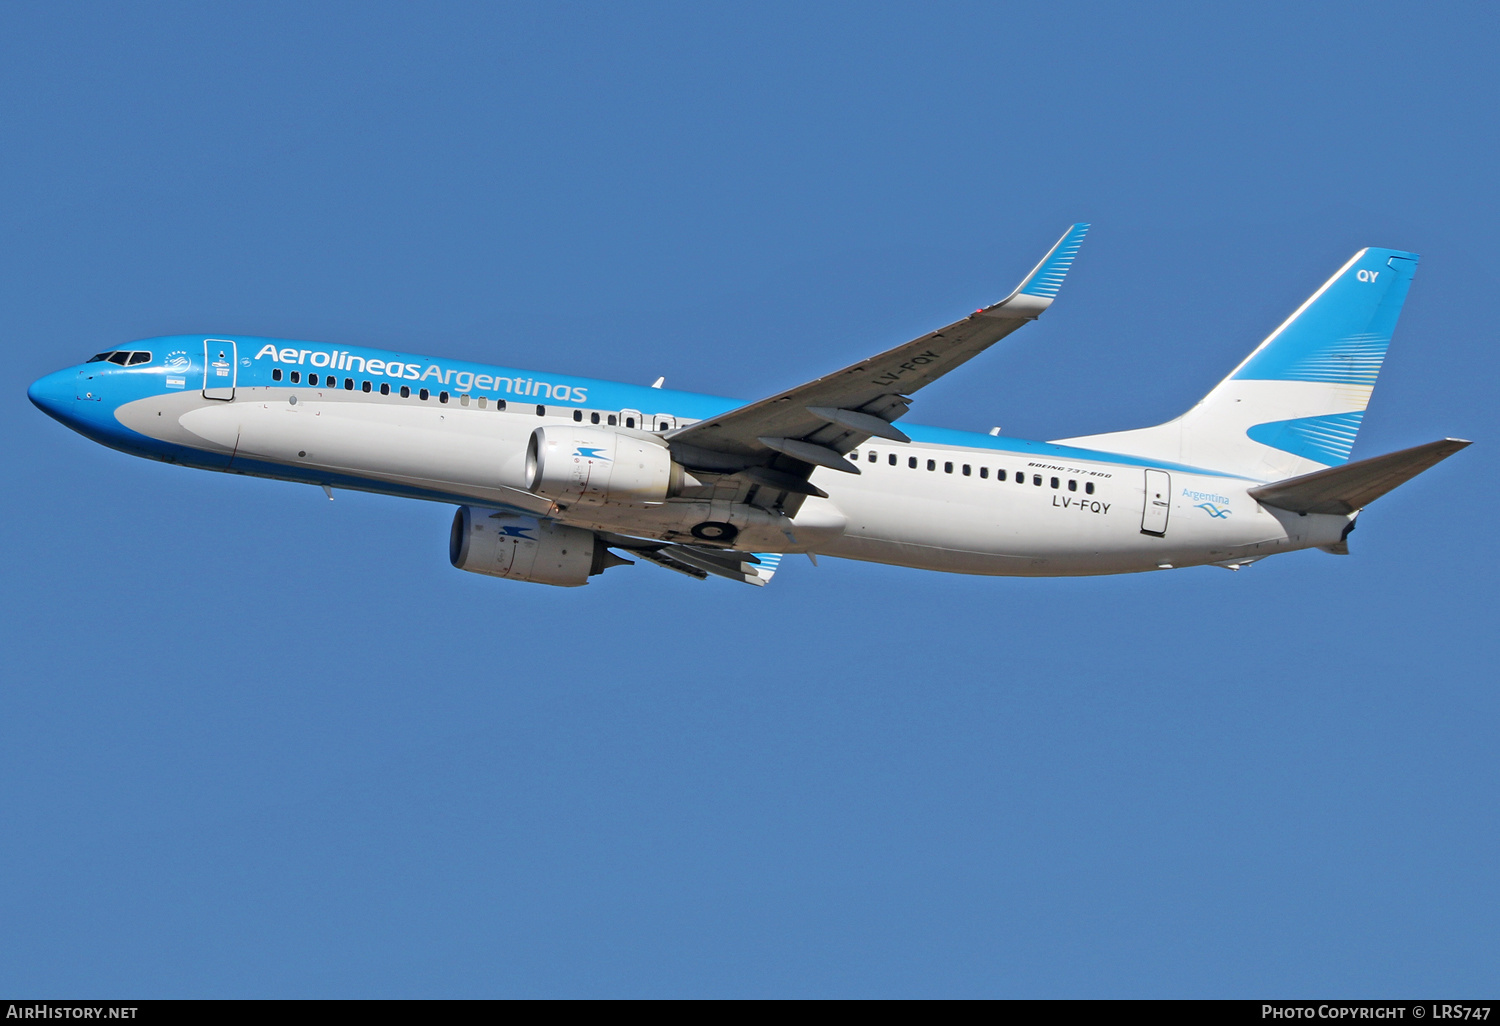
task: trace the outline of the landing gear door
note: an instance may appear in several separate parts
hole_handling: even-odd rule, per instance
[[[237,377],[237,344],[232,340],[204,339],[204,379],[203,394],[206,399],[234,400]]]
[[[1171,489],[1170,476],[1167,472],[1158,470],[1145,470],[1145,487],[1144,506],[1141,532],[1161,537],[1165,535],[1169,519]]]

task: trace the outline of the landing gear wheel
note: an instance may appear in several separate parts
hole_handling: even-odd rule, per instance
[[[738,533],[738,528],[728,523],[710,521],[701,523],[691,528],[691,534],[698,539],[724,544],[728,544],[733,542]]]

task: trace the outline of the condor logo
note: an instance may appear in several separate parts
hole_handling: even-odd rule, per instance
[[[594,447],[580,446],[575,449],[574,457],[594,460],[611,461],[609,457],[605,456],[600,448]]]

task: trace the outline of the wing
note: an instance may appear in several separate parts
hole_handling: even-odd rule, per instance
[[[822,378],[667,434],[676,459],[688,467],[718,473],[739,474],[762,486],[799,494],[823,495],[805,481],[815,465],[857,474],[860,471],[842,456],[872,436],[905,442],[910,439],[891,424],[908,411],[911,393],[964,363],[1037,316],[1051,305],[1090,225],[1082,223],[1073,225],[1025,279],[1007,298],[941,329]]]
[[[732,550],[646,540],[605,533],[599,535],[607,545],[671,570],[702,580],[711,575],[763,587],[770,580],[783,557],[778,553],[751,553]]]

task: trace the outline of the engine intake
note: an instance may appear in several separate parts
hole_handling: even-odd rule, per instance
[[[450,534],[450,561],[457,569],[503,578],[566,587],[585,586],[589,577],[603,572],[607,567],[631,563],[612,554],[592,531],[561,525],[550,519],[466,506],[457,509]]]
[[[672,462],[668,448],[650,437],[637,437],[605,429],[554,425],[536,428],[529,441],[526,458],[526,485],[531,492],[564,504],[602,505],[607,504],[644,505],[661,503],[682,492],[686,475],[681,465]]]

